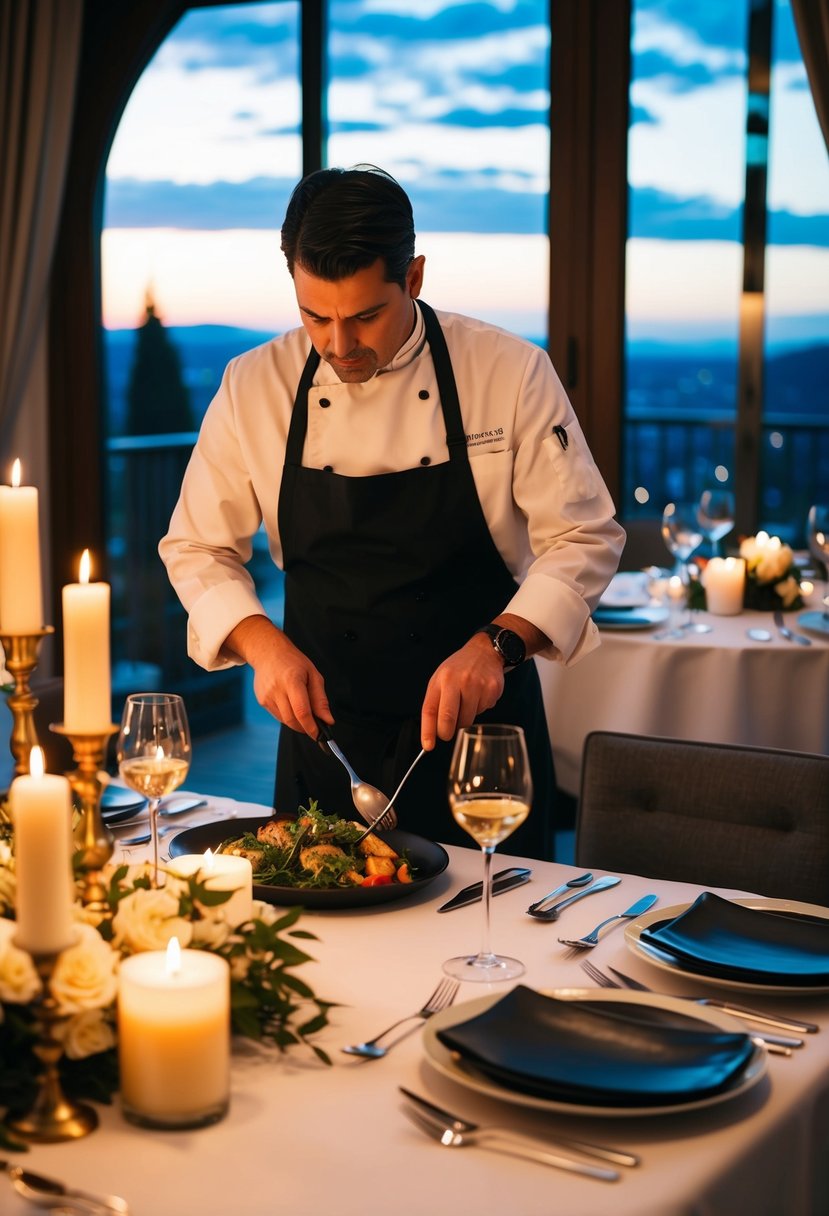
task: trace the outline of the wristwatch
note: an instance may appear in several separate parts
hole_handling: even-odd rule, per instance
[[[481,627],[475,632],[484,632],[491,640],[494,648],[501,658],[507,668],[515,667],[523,663],[526,657],[526,647],[524,641],[515,631],[491,623]]]

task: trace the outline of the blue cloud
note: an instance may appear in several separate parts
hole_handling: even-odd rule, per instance
[[[740,241],[742,237],[742,206],[728,207],[704,196],[684,198],[651,188],[631,190],[629,198],[629,232],[631,236],[675,240],[711,240]],[[774,245],[804,245],[829,249],[829,215],[800,216],[784,210],[770,211],[768,223],[768,242]]]
[[[744,67],[735,65],[721,66],[714,70],[701,61],[679,62],[660,49],[651,48],[646,51],[635,53],[633,57],[633,76],[634,80],[659,79],[669,91],[675,93],[685,93],[711,85],[730,76],[744,78]]]

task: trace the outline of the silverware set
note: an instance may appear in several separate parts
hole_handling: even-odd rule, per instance
[[[753,1022],[759,1025],[799,1033],[814,1033],[819,1029],[815,1024],[792,1019],[783,1018],[725,1000],[710,997],[682,996],[680,999],[719,1010],[746,1022]],[[613,967],[608,968],[617,978],[607,975],[588,960],[583,960],[581,966],[588,976],[601,987],[611,989],[627,989],[651,993],[656,991],[642,982],[623,974]],[[762,1042],[766,1049],[773,1054],[791,1055],[793,1049],[804,1046],[802,1038],[772,1034],[751,1031],[753,1038]]]
[[[782,610],[776,609],[773,614],[775,624],[779,633],[785,640],[802,645],[807,646],[811,646],[811,639],[801,633],[792,630],[785,625],[785,621]]]
[[[590,949],[598,944],[600,931],[606,926],[642,915],[657,902],[658,896],[654,894],[648,894],[638,900],[624,911],[607,918],[600,922],[592,931],[580,938],[574,939],[558,938],[559,942],[576,950]]]
[[[68,1186],[55,1179],[43,1176],[5,1161],[0,1161],[0,1170],[6,1170],[12,1186],[21,1197],[38,1207],[59,1210],[72,1216],[129,1216],[129,1207],[124,1199],[116,1195],[97,1194]]]
[[[403,1110],[416,1126],[444,1147],[459,1148],[471,1145],[481,1146],[594,1179],[610,1182],[620,1179],[620,1172],[609,1165],[597,1165],[596,1160],[628,1167],[636,1167],[641,1161],[635,1154],[585,1141],[557,1138],[542,1141],[498,1126],[481,1126],[444,1109],[403,1087],[398,1087],[407,1103]]]

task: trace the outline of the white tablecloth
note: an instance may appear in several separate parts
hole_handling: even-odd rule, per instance
[[[326,1069],[300,1048],[281,1057],[242,1046],[234,1057],[231,1112],[222,1123],[199,1131],[168,1133],[140,1130],[124,1122],[117,1105],[102,1110],[102,1128],[79,1143],[36,1147],[21,1160],[30,1168],[81,1186],[124,1195],[134,1216],[364,1216],[367,1210],[414,1216],[474,1213],[478,1216],[608,1216],[816,1216],[829,1211],[829,1183],[825,1161],[829,1114],[829,998],[761,1000],[767,1008],[787,1009],[821,1023],[823,1030],[790,1058],[769,1057],[767,1078],[742,1097],[695,1113],[621,1119],[581,1118],[527,1111],[478,1096],[437,1073],[424,1058],[419,1029],[380,1061],[363,1062],[340,1053],[339,1046],[367,1038],[420,1005],[439,979],[444,958],[479,947],[481,904],[438,916],[435,909],[451,892],[480,876],[481,856],[474,850],[452,848],[450,869],[418,897],[377,910],[307,914],[300,923],[320,938],[308,948],[317,960],[301,972],[319,994],[340,1003],[320,1041],[333,1055],[333,1067]],[[557,932],[582,933],[648,891],[657,891],[664,906],[694,897],[694,887],[627,876],[618,888],[590,897],[567,911],[558,925],[537,923],[525,915],[526,906],[575,872],[562,864],[532,862],[532,883],[493,900],[493,947],[521,957],[528,965],[524,981],[533,987],[588,986],[580,967],[557,941]],[[401,1084],[479,1122],[505,1123],[541,1136],[568,1133],[633,1149],[642,1155],[642,1166],[610,1185],[476,1148],[446,1150],[420,1133],[402,1113]],[[691,990],[631,956],[619,926],[590,955],[598,965],[615,964],[667,991]],[[23,1216],[33,1210],[13,1195],[0,1175],[0,1210],[7,1216]],[[264,809],[222,801],[211,808],[212,816],[258,814]],[[482,996],[490,986],[464,984],[459,1000]]]
[[[713,626],[711,634],[684,633],[681,640],[655,640],[653,630],[603,630],[601,647],[570,668],[547,662],[538,663],[560,787],[571,794],[578,795],[583,744],[588,733],[598,729],[822,753],[829,753],[829,641],[813,634],[811,647],[785,641],[777,635],[771,613],[745,612],[731,618],[700,613],[695,616]],[[773,634],[770,642],[751,641],[746,632],[752,627],[765,629]],[[793,626],[797,618],[791,613],[786,619]]]

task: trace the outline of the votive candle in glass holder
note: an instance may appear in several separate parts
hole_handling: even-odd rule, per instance
[[[740,613],[743,608],[745,581],[745,561],[741,558],[730,557],[724,558],[713,557],[708,563],[703,574],[707,610],[714,615],[735,615]]]
[[[222,1118],[229,1108],[230,1063],[230,970],[227,961],[205,950],[180,950],[178,939],[172,938],[167,950],[139,953],[121,962],[118,1001],[118,1040],[122,1110],[127,1120],[145,1127],[181,1129],[205,1126]]]

